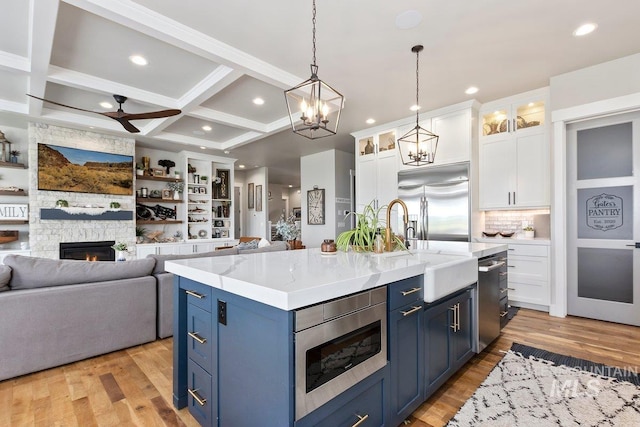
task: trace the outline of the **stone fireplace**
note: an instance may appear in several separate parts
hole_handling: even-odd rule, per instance
[[[135,220],[122,220],[78,219],[44,219],[40,217],[42,209],[54,208],[57,200],[64,199],[72,206],[104,206],[109,207],[111,202],[119,202],[122,210],[135,211],[135,192],[130,196],[38,190],[38,143],[43,143],[95,151],[135,156],[135,139],[126,138],[66,128],[40,123],[29,123],[28,133],[29,143],[28,151],[29,159],[29,228],[31,255],[41,257],[56,259],[60,257],[60,244],[64,243],[105,241],[126,243],[130,248],[135,246]]]

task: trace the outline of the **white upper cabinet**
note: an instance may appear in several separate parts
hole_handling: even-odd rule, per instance
[[[397,197],[396,136],[395,128],[377,133],[356,137],[356,149],[357,153],[356,170],[356,208],[358,212],[362,212],[363,207],[371,203],[374,208],[380,207]]]
[[[499,209],[515,209],[548,207],[550,203],[550,155],[548,129],[546,125],[549,116],[547,88],[484,104],[480,109],[479,168],[479,207],[484,210]]]

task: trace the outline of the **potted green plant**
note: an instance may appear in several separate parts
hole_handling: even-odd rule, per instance
[[[119,202],[113,201],[114,202],[110,202],[110,208],[113,209],[118,209],[122,206],[121,205]]]
[[[68,201],[67,201],[63,199],[59,199],[58,201],[57,199],[55,206],[56,208],[67,207],[69,206]]]
[[[10,151],[10,156],[11,154],[10,161],[13,163],[17,163],[18,161],[18,157],[21,153],[21,152],[17,150],[14,150]]]
[[[126,243],[124,242],[119,242],[110,247],[116,251],[116,260],[117,262],[122,261],[126,261],[126,252],[128,252],[128,247]]]
[[[290,248],[292,249],[296,246],[294,242],[300,234],[300,230],[298,228],[295,223],[295,217],[292,215],[285,219],[284,214],[283,214],[278,221],[275,226],[276,232],[286,241],[294,247]]]
[[[182,182],[169,182],[166,187],[172,191],[173,191],[173,196],[174,200],[179,200],[181,196],[180,195],[184,188],[184,183]]]
[[[147,229],[144,227],[140,226],[136,226],[135,228],[136,242],[138,243],[142,243],[144,242],[145,234],[147,233]]]
[[[141,163],[136,163],[136,175],[140,176],[144,175],[144,165]]]
[[[525,238],[534,238],[535,232],[533,227],[532,226],[528,226],[523,228]]]
[[[381,212],[387,208],[387,204],[375,210],[371,204],[365,206],[361,213],[355,212],[349,212],[345,218],[351,215],[356,216],[356,228],[340,233],[336,239],[336,246],[338,250],[346,251],[351,250],[362,252],[368,252],[373,251],[376,230],[380,229],[382,234],[386,228],[385,221],[379,220]],[[395,246],[407,250],[401,239],[394,235],[393,238]]]

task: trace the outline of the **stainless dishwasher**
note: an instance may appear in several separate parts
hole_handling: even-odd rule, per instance
[[[507,252],[500,252],[500,253],[485,257],[479,259],[478,264],[478,338],[478,353],[482,351],[494,340],[500,335],[501,327],[501,300],[506,297],[505,292],[507,292],[506,281],[507,268],[506,264],[507,256]]]

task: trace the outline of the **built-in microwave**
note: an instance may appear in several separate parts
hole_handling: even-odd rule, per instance
[[[296,392],[295,415],[296,421],[385,366],[387,362],[387,331],[386,286],[384,286],[317,305],[297,310],[295,314],[295,370]]]

